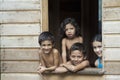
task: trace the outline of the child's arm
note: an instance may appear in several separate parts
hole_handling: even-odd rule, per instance
[[[51,73],[64,73],[68,71],[65,67],[59,67],[55,69],[56,70]]]
[[[79,39],[80,43],[83,43],[83,39],[80,35]]]
[[[40,66],[44,66],[45,68],[45,64],[44,61],[42,57],[42,51],[40,49],[39,54],[40,63],[37,69],[38,70],[42,67]]]
[[[40,49],[39,53],[40,61],[40,66],[44,66],[45,67],[46,66],[42,56],[42,51]]]
[[[89,62],[90,61],[86,60],[84,61],[79,64],[75,66],[74,65],[64,64],[63,66],[67,68],[69,70],[73,72],[75,72],[85,68],[85,67],[89,66]]]
[[[63,63],[66,63],[67,62],[66,55],[67,55],[66,50],[65,39],[63,39],[62,42],[62,57]]]
[[[47,71],[53,71],[54,70],[59,66],[60,62],[60,55],[57,49],[53,49],[53,52],[54,64],[53,66],[45,69]]]

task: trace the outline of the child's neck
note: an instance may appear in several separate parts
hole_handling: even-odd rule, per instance
[[[75,36],[71,38],[69,38],[67,39],[72,40],[78,37]]]

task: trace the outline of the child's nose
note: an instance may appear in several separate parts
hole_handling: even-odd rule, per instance
[[[48,46],[43,47],[46,49],[48,49]]]
[[[75,56],[75,60],[78,60],[77,56],[76,58]]]

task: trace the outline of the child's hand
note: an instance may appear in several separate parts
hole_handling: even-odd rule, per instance
[[[42,72],[46,71],[46,68],[41,66],[41,68],[36,72],[40,73],[44,73]]]
[[[63,67],[64,64],[62,64],[64,63],[60,64],[60,67]]]
[[[39,70],[42,66],[41,63],[40,63],[37,69],[38,72]]]

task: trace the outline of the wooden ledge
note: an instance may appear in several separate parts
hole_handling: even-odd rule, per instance
[[[66,74],[77,74],[90,75],[103,75],[104,73],[103,69],[95,68],[86,68],[77,72],[66,72]],[[50,72],[45,73],[43,74],[65,74],[63,73],[57,73],[51,72],[53,73]]]

